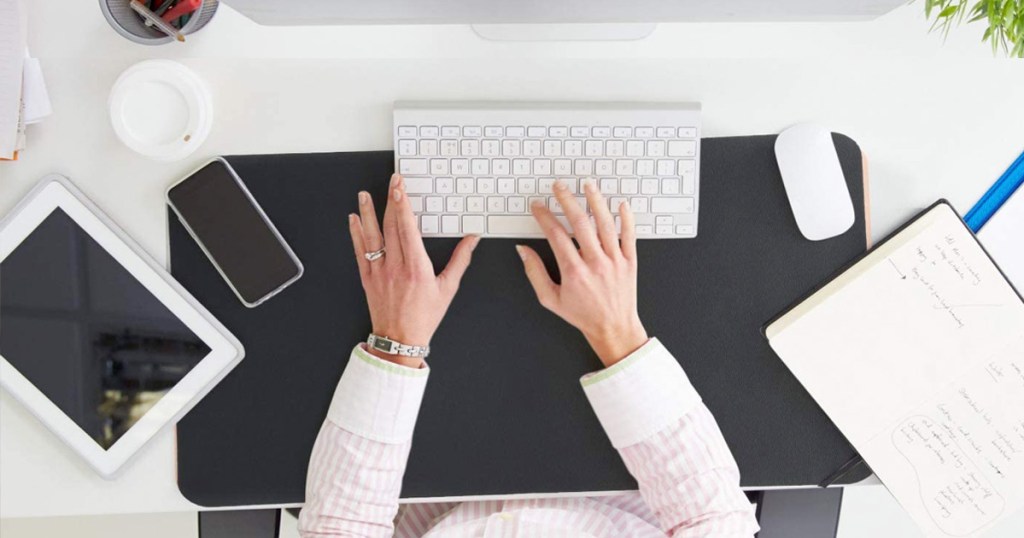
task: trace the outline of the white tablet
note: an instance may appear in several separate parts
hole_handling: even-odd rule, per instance
[[[110,477],[161,429],[176,422],[242,359],[244,352],[240,342],[97,207],[62,176],[48,176],[0,222],[0,384],[105,477]]]

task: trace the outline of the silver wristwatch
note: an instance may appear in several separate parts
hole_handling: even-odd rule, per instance
[[[385,353],[408,357],[421,358],[426,358],[430,351],[430,346],[416,346],[403,344],[390,339],[386,336],[382,337],[371,333],[366,341],[369,348]]]

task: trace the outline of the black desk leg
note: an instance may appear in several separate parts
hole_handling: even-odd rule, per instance
[[[198,538],[278,538],[280,529],[281,511],[277,509],[258,510],[214,511],[198,512]]]
[[[809,488],[803,489],[762,491],[756,494],[754,500],[758,502],[758,519],[761,529],[756,538],[834,538],[837,533],[843,488]]]

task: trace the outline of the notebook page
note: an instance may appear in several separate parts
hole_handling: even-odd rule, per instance
[[[978,362],[1006,345],[1006,340],[1024,329],[1024,306],[953,211],[941,203],[856,265],[768,328],[770,345],[840,429],[856,445],[874,437]]]

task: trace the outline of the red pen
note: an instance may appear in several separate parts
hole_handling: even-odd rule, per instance
[[[192,13],[201,7],[202,0],[179,0],[176,4],[161,16],[164,21],[170,24],[174,20],[184,15]]]

